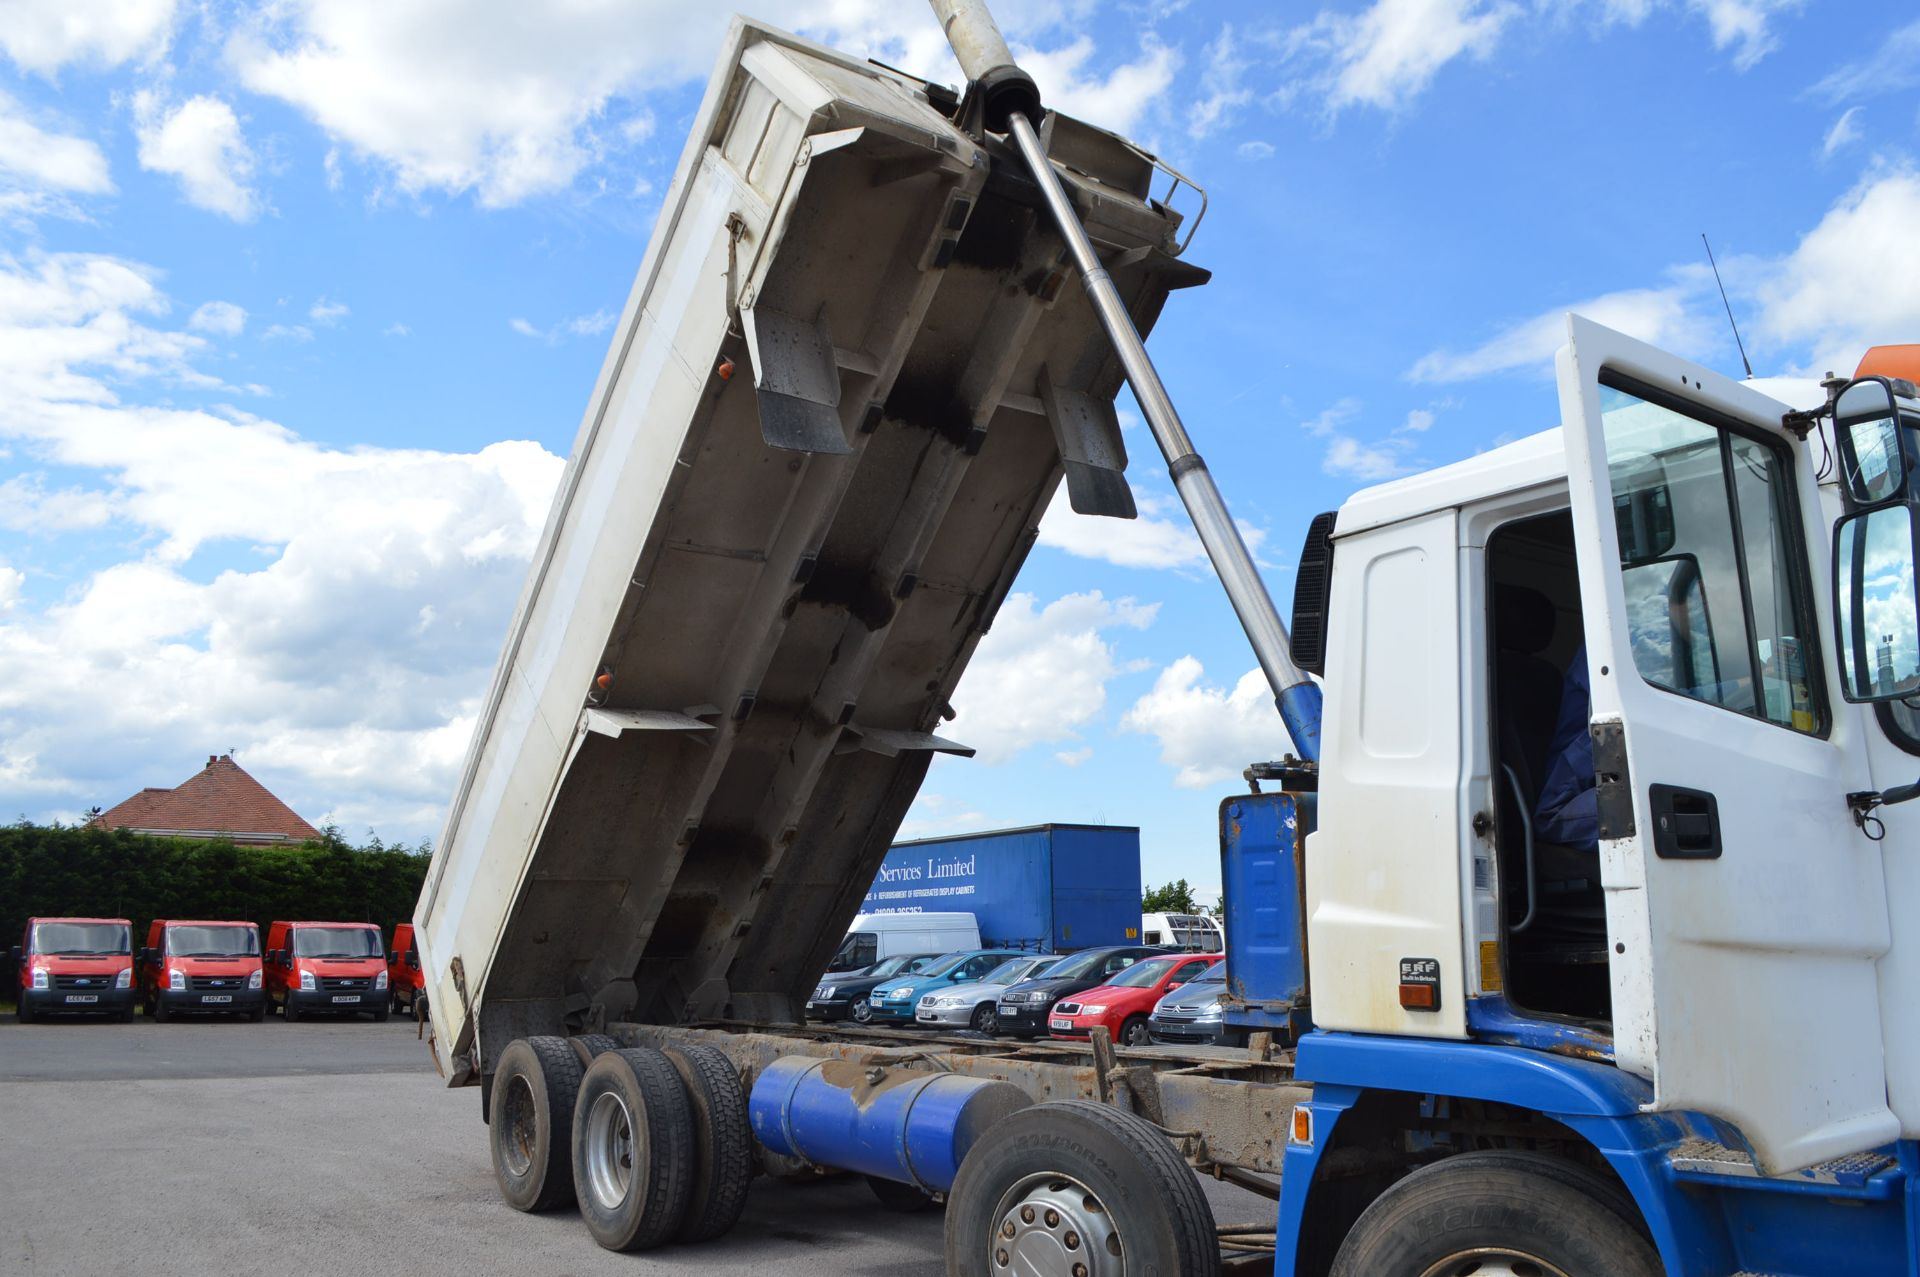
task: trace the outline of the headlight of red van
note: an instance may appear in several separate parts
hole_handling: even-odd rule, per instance
[[[31,971],[32,983],[32,989],[41,990],[49,989],[49,974],[44,968],[36,967]]]
[[[115,984],[115,989],[131,989],[133,972],[131,966],[120,970],[117,976]]]
[[[299,987],[301,991],[315,991],[317,987],[314,975],[310,970],[301,970],[299,974]]]
[[[373,987],[377,990],[384,990],[388,988],[389,981],[387,971],[383,968],[377,975]]]
[[[263,988],[263,971],[257,968],[249,975],[247,987],[251,990],[257,990]]]
[[[170,968],[168,974],[168,988],[172,991],[182,991],[187,987],[185,973],[177,968]]]

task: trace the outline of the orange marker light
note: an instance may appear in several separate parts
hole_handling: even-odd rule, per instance
[[[1293,1143],[1309,1145],[1312,1143],[1312,1112],[1306,1105],[1297,1105],[1292,1109],[1291,1138]]]
[[[724,357],[717,367],[716,372],[721,381],[729,381],[734,373],[735,367],[734,360]]]
[[[614,680],[613,674],[609,671],[597,675],[594,681],[597,688],[603,691],[608,690],[611,686]]]
[[[1404,1009],[1419,1010],[1437,1010],[1437,986],[1429,984],[1402,983],[1399,987],[1399,1003]]]

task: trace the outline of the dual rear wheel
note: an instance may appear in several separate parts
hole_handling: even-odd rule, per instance
[[[754,1162],[745,1095],[731,1064],[716,1048],[694,1045],[665,1051],[623,1047],[601,1034],[578,1038],[538,1037],[515,1041],[503,1052],[494,1079],[489,1131],[497,1183],[506,1202],[523,1211],[545,1210],[574,1199],[595,1241],[613,1251],[645,1250],[670,1241],[705,1241],[729,1230],[743,1209]]]

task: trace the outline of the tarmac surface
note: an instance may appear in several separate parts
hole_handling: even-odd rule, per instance
[[[719,1241],[625,1256],[598,1249],[572,1209],[531,1216],[509,1209],[497,1195],[475,1091],[444,1088],[411,1021],[240,1021],[19,1024],[0,1021],[0,1086],[7,1210],[0,1212],[0,1272],[45,1277],[124,1271],[142,1274],[406,1274],[411,1277],[745,1274],[767,1277],[831,1274],[941,1277],[942,1213],[892,1214],[881,1210],[863,1180],[847,1176],[798,1184],[758,1178],[739,1226]],[[1203,1179],[1221,1223],[1271,1218],[1269,1202]]]

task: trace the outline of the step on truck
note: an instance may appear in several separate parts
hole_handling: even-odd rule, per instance
[[[476,1085],[501,1194],[523,1211],[576,1202],[594,1241],[613,1250],[702,1241],[733,1226],[755,1166],[864,1173],[890,1205],[945,1201],[946,1269],[953,1275],[1267,1272],[1354,1277],[1920,1275],[1920,783],[1914,511],[1920,508],[1920,403],[1899,350],[1791,405],[1575,317],[1558,361],[1559,429],[1358,495],[1308,528],[1288,634],[1140,341],[1172,294],[1208,278],[1186,259],[1185,179],[1125,140],[1049,110],[977,3],[933,0],[970,84],[961,95],[745,21],[732,28],[577,438],[510,629],[415,915],[436,1062],[450,1085]],[[1220,804],[1230,1048],[1008,1043],[850,1026],[802,1029],[803,1004],[854,914],[934,754],[969,752],[941,731],[957,681],[1011,585],[1058,483],[1081,516],[1133,515],[1113,398],[1126,380],[1271,685],[1293,750]],[[1251,1229],[1213,1220],[1196,1170],[1267,1194],[1274,1214]]]

